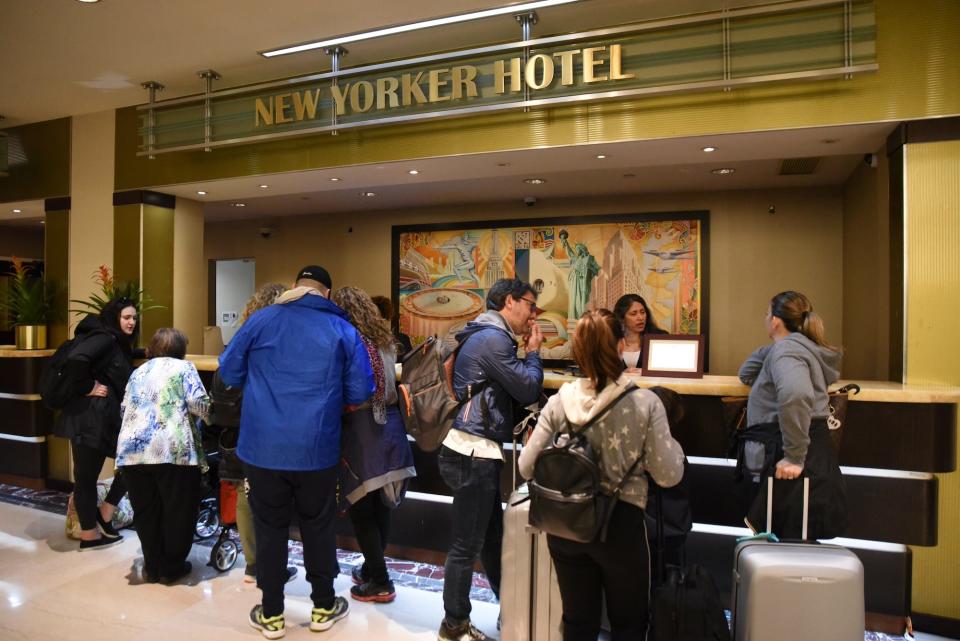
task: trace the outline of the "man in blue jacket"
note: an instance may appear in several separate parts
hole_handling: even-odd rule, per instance
[[[441,476],[453,492],[452,543],[446,559],[443,597],[445,616],[438,634],[439,641],[481,641],[488,638],[470,623],[471,604],[469,598],[474,563],[479,556],[494,593],[499,597],[501,545],[503,526],[500,490],[500,476],[503,463],[502,443],[512,440],[513,400],[525,405],[537,402],[542,388],[543,370],[538,350],[544,337],[536,324],[536,289],[518,279],[500,279],[489,289],[486,302],[487,310],[456,335],[460,347],[454,366],[454,389],[459,399],[466,399],[441,447],[438,458]],[[517,336],[524,338],[525,359],[517,357]]]
[[[341,414],[345,404],[361,404],[375,392],[375,384],[365,346],[344,311],[328,300],[332,282],[325,268],[310,265],[299,272],[295,287],[278,298],[277,303],[259,311],[248,318],[219,359],[220,376],[228,385],[244,387],[238,455],[245,465],[257,542],[258,587],[263,591],[262,603],[252,608],[249,623],[270,640],[284,636],[284,585],[288,579],[287,564],[288,532],[295,509],[304,546],[304,562],[314,604],[310,626],[313,631],[325,631],[348,613],[347,600],[334,594],[333,582],[338,573],[334,527],[337,469],[339,463]]]

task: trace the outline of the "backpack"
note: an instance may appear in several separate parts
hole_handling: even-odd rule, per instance
[[[694,565],[684,573],[678,568],[671,568],[664,582],[652,590],[650,613],[650,630],[647,637],[649,641],[730,641],[731,637],[720,593],[710,573],[703,567]]]
[[[529,483],[530,493],[530,505],[529,524],[549,534],[578,542],[606,541],[606,527],[624,484],[639,463],[639,457],[624,475],[612,494],[602,488],[602,474],[592,447],[586,437],[586,431],[623,398],[639,388],[631,386],[600,410],[578,430],[554,434],[553,443],[543,450],[536,460],[532,479]]]
[[[47,363],[41,373],[38,387],[43,404],[50,410],[62,410],[73,397],[69,384],[64,374],[64,369],[71,350],[77,342],[76,338],[67,340],[61,344]]]
[[[451,427],[461,406],[482,389],[483,385],[470,389],[466,399],[458,400],[453,387],[453,376],[455,359],[462,342],[452,346],[433,335],[419,346],[407,353],[402,360],[401,381],[397,386],[400,411],[407,433],[413,437],[418,447],[424,452],[432,452],[439,448]]]

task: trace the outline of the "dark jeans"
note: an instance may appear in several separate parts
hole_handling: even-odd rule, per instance
[[[605,595],[612,641],[642,641],[646,635],[648,619],[649,573],[649,557],[643,510],[623,501],[618,501],[611,518],[606,542],[581,543],[548,535],[548,544],[555,567],[562,601],[563,641],[596,641],[600,630],[601,612],[601,594]]]
[[[270,618],[284,612],[284,586],[289,578],[287,570],[289,530],[294,512],[297,516],[302,540],[306,577],[312,587],[311,597],[315,607],[332,608],[335,596],[333,582],[339,573],[334,526],[336,507],[337,467],[316,471],[288,471],[272,470],[246,465],[246,472],[249,489],[248,500],[253,513],[256,537],[257,582],[262,594],[263,615]]]
[[[123,471],[129,487],[131,504],[134,511],[135,525],[144,555],[144,571],[155,578],[179,576],[192,545],[201,493],[201,477],[199,467],[167,464],[124,466]]]
[[[77,443],[71,444],[74,467],[74,503],[82,530],[89,530],[97,528],[97,513],[98,505],[97,482],[107,456],[106,452]],[[116,506],[126,492],[126,485],[122,474],[119,469],[115,474],[111,487],[104,501]]]
[[[365,495],[350,507],[348,512],[359,546],[364,557],[362,570],[363,576],[379,584],[384,584],[390,581],[384,556],[389,534],[391,510],[382,499],[380,490],[378,490]]]
[[[500,475],[503,462],[499,460],[469,457],[442,446],[438,458],[440,474],[453,493],[451,547],[446,558],[443,597],[446,616],[449,624],[458,624],[469,619],[471,610],[469,597],[474,563],[479,556],[494,594],[499,598],[501,573],[501,551],[503,532],[503,518],[500,491]]]

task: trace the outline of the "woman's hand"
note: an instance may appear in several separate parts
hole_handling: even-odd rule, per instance
[[[776,465],[775,474],[775,478],[779,480],[790,480],[798,478],[803,473],[804,466],[793,463],[784,458],[779,461]]]
[[[95,382],[94,386],[90,392],[85,396],[94,397],[106,397],[108,393],[108,388],[104,385],[98,382]]]

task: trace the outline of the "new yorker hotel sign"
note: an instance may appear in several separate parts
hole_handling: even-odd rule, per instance
[[[621,44],[531,54],[526,61],[520,55],[479,64],[456,64],[374,77],[342,78],[331,84],[273,94],[255,99],[253,118],[255,128],[268,128],[330,118],[334,113],[340,123],[349,123],[363,116],[386,115],[423,106],[436,107],[452,105],[467,106],[502,102],[504,95],[522,99],[526,88],[530,100],[536,100],[538,93],[578,93],[588,87],[603,87],[602,91],[610,90],[609,85],[637,77],[624,68]]]

